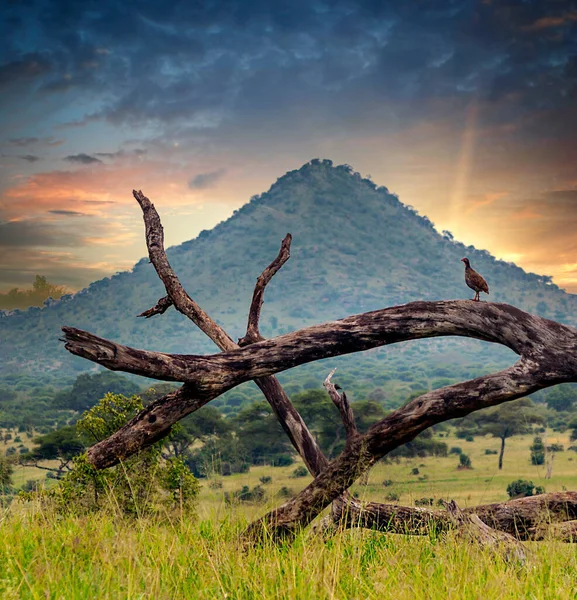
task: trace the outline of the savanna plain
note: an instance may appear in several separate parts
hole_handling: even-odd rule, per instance
[[[505,561],[503,557],[450,535],[431,532],[426,536],[393,535],[365,530],[342,531],[326,539],[305,530],[289,545],[266,543],[247,547],[238,542],[246,523],[283,502],[283,494],[296,493],[311,480],[308,476],[294,478],[295,464],[285,467],[253,466],[249,472],[223,477],[202,479],[195,518],[176,512],[159,519],[120,516],[112,509],[88,516],[58,516],[45,507],[16,500],[2,508],[0,527],[0,597],[4,599],[34,598],[67,599],[101,598],[160,599],[201,598],[304,598],[337,599],[362,598],[428,599],[577,598],[577,550],[575,545],[550,540],[524,543],[530,554],[525,565]],[[547,492],[577,489],[576,453],[569,450],[556,453],[551,478],[546,480],[546,466],[532,465],[529,459],[533,435],[516,436],[507,441],[503,470],[498,470],[497,455],[485,452],[498,450],[499,440],[486,436],[467,442],[450,431],[439,434],[449,447],[460,447],[471,459],[471,469],[458,469],[460,456],[409,458],[377,463],[364,484],[357,484],[352,490],[361,500],[394,501],[411,506],[426,499],[455,499],[461,507],[507,500],[506,486],[513,480],[525,479],[545,488]],[[225,494],[247,486],[251,489],[260,484],[266,493],[260,502],[224,502]],[[45,475],[32,467],[15,467],[14,485]],[[570,447],[568,435],[549,431],[546,442]]]

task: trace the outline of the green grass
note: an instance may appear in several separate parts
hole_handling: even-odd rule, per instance
[[[508,565],[497,555],[451,537],[410,537],[363,531],[341,532],[325,542],[305,531],[289,548],[269,545],[247,549],[240,547],[239,536],[248,521],[282,502],[275,492],[285,485],[297,493],[311,478],[290,478],[296,465],[284,468],[254,467],[250,473],[220,478],[223,488],[215,489],[203,480],[196,521],[176,518],[160,523],[143,519],[137,521],[105,514],[82,517],[55,517],[33,505],[14,504],[0,515],[0,598],[85,599],[273,598],[334,599],[462,599],[577,598],[577,552],[575,546],[551,541],[526,544],[530,554],[526,566]],[[509,439],[503,472],[497,470],[497,455],[484,455],[485,448],[498,449],[498,440],[483,437],[471,443],[453,438],[444,439],[451,446],[460,446],[472,457],[473,470],[457,471],[458,457],[414,459],[377,465],[371,472],[368,485],[353,488],[362,499],[381,501],[391,490],[400,495],[400,502],[409,504],[420,497],[453,498],[462,506],[507,499],[505,488],[512,479],[527,478],[549,490],[577,489],[576,453],[567,451],[556,454],[552,479],[544,480],[545,468],[530,465],[528,449],[533,436]],[[264,474],[272,476],[272,483],[264,485],[268,498],[265,504],[224,505],[223,492],[256,485]],[[549,433],[547,441],[570,445],[566,436]],[[391,479],[395,483],[384,488],[382,480]],[[410,475],[415,466],[420,470],[420,476]],[[27,473],[20,473],[20,479],[30,478]]]

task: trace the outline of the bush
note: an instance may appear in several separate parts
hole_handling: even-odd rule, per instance
[[[531,464],[536,465],[543,465],[545,461],[545,448],[541,437],[534,437],[533,444],[530,448],[530,456]]]
[[[231,504],[241,502],[262,502],[265,498],[265,490],[259,485],[255,486],[252,490],[246,485],[239,490],[224,493],[224,500],[226,504]]]
[[[472,469],[472,464],[469,455],[462,453],[464,454],[460,454],[459,459],[459,464],[457,468],[460,470],[467,469]]]
[[[212,489],[222,489],[223,485],[223,483],[221,480],[217,479],[214,479],[209,482],[209,488]]]
[[[294,463],[294,459],[291,455],[287,454],[280,454],[274,458],[272,462],[272,466],[279,467],[289,466]]]
[[[549,446],[547,446],[547,451],[552,452],[560,452],[564,451],[564,446],[561,444],[554,443]]]
[[[300,466],[295,469],[294,470],[290,476],[292,478],[297,478],[306,477],[309,473],[306,467],[302,466]]]
[[[286,498],[291,497],[294,495],[293,490],[285,486],[284,486],[279,489],[278,494],[281,497]]]
[[[192,511],[199,491],[198,482],[184,463],[178,458],[163,459],[161,451],[162,441],[127,459],[119,466],[104,470],[96,470],[87,460],[84,454],[73,458],[73,470],[65,475],[57,486],[37,492],[20,492],[23,500],[31,500],[38,497],[46,504],[53,507],[60,514],[84,514],[107,508],[128,516],[153,516],[168,515],[167,509]],[[82,416],[77,423],[77,431],[90,443],[106,438],[118,429],[142,409],[142,400],[136,396],[129,398],[119,395],[107,394],[100,402]]]
[[[393,481],[389,479],[387,479],[383,481],[382,484],[384,487],[388,487],[392,485],[393,483]]]
[[[531,481],[519,479],[510,483],[507,487],[507,493],[510,498],[527,497],[531,496],[545,493],[545,489],[541,486],[534,486],[533,482]]]
[[[497,455],[498,453],[498,451],[496,450],[489,449],[485,449],[485,455]]]
[[[420,472],[418,468],[417,469],[416,467],[412,469],[411,472],[412,475],[419,475]]]
[[[399,494],[398,494],[394,492],[389,492],[385,497],[386,500],[390,502],[395,502],[399,501],[400,497]]]
[[[449,454],[455,454],[459,455],[463,453],[463,451],[461,447],[451,447]]]
[[[434,502],[434,498],[419,498],[421,499],[416,499],[414,502],[415,506],[433,506]]]
[[[268,484],[272,482],[272,477],[270,476],[263,476],[259,478],[259,481],[264,485]]]

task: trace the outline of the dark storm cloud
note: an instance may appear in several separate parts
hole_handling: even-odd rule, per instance
[[[383,127],[382,106],[391,105],[386,121],[388,125],[453,115],[457,119],[473,99],[486,102],[480,124],[497,124],[536,115],[525,135],[538,135],[549,128],[563,136],[573,133],[576,120],[576,36],[575,3],[568,1],[545,2],[499,1],[400,2],[372,0],[313,2],[303,0],[274,2],[230,0],[191,3],[145,0],[132,3],[77,3],[51,0],[7,7],[5,24],[0,26],[0,55],[7,56],[0,68],[0,80],[5,86],[25,80],[40,94],[71,92],[90,98],[91,107],[77,124],[103,118],[115,124],[144,125],[153,122],[192,133],[203,130],[207,136],[256,131],[274,135],[282,130],[309,129],[311,121],[321,128],[363,123],[368,127]],[[29,40],[24,51],[21,39]]]
[[[102,161],[92,156],[88,155],[84,153],[79,153],[79,154],[67,156],[63,159],[69,162],[84,164],[88,164],[101,163]]]
[[[189,181],[188,185],[190,189],[205,189],[211,187],[225,175],[225,169],[221,169],[210,172],[198,174]]]

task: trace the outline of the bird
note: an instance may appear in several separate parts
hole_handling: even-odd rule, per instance
[[[485,279],[470,266],[470,262],[468,258],[464,258],[460,260],[465,263],[465,281],[468,287],[475,291],[474,301],[480,301],[479,294],[482,291],[489,295],[489,288]]]

